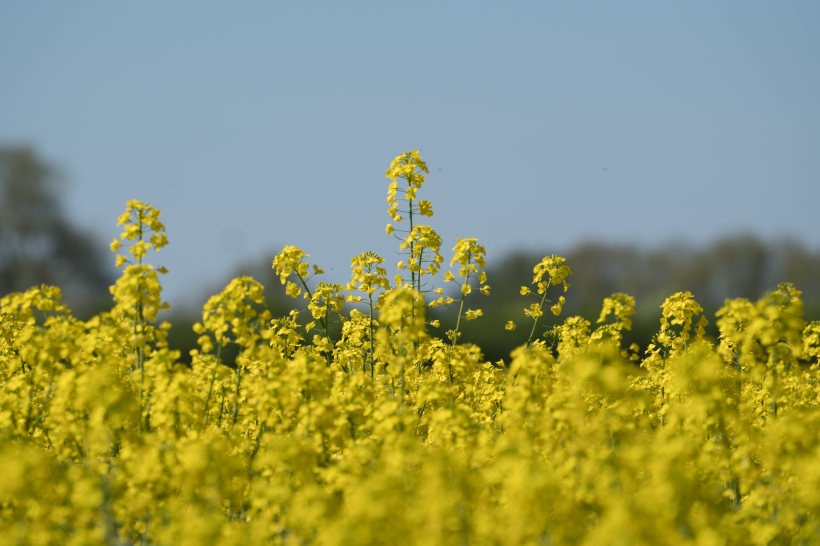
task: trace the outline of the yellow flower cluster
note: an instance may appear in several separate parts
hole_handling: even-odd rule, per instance
[[[569,267],[564,265],[565,259],[554,255],[547,256],[533,268],[534,275],[532,284],[537,284],[537,293],[542,295],[540,303],[532,303],[529,308],[524,310],[525,315],[530,317],[535,321],[527,342],[527,347],[531,344],[535,335],[544,306],[549,288],[553,285],[562,284],[565,293],[570,286],[565,280],[567,276],[572,275]],[[560,315],[566,300],[564,296],[560,296],[558,300],[551,308],[552,313],[556,316]],[[534,294],[529,287],[522,286],[519,293],[523,296]],[[516,325],[511,321],[506,325],[506,330],[516,330]],[[547,279],[543,280],[546,275]]]
[[[605,299],[596,330],[583,317],[569,317],[540,336],[534,336],[550,286],[565,283],[571,272],[560,257],[548,256],[533,269],[540,301],[527,310],[534,323],[530,337],[503,362],[486,363],[478,346],[458,343],[459,326],[442,340],[428,331],[428,309],[454,302],[437,287],[438,305],[427,304],[417,285],[389,281],[383,258],[368,252],[353,257],[348,285],[310,282],[322,270],[306,263],[307,253],[287,246],[272,263],[288,295],[306,295],[307,307],[276,318],[268,311],[260,283],[242,276],[206,302],[196,330],[200,345],[188,366],[164,343],[169,324],[156,324],[156,313],[162,306],[157,271],[141,263],[147,245],[163,246],[165,238],[153,208],[132,201],[124,221],[134,260],[115,287],[114,309],[82,322],[63,305],[59,288],[44,286],[0,298],[0,543],[43,545],[144,544],[148,545],[593,544],[701,545],[818,544],[820,525],[820,323],[804,324],[800,292],[787,283],[758,301],[731,300],[717,313],[718,341],[704,338],[702,309],[688,292],[673,294],[663,304],[658,334],[643,356],[621,348],[621,331],[630,327],[636,301],[624,293]],[[456,321],[478,318],[482,311],[463,308],[472,278],[487,291],[484,248],[474,239],[460,239],[445,279],[461,282],[461,304]],[[420,158],[411,154],[390,167],[416,187]],[[439,249],[418,230],[414,245]],[[341,324],[332,339],[327,325],[333,313]],[[324,331],[306,342],[318,319]],[[310,312],[307,326],[297,319]],[[362,304],[345,313],[347,303]]]
[[[246,351],[253,351],[259,339],[268,337],[257,332],[263,324],[266,328],[271,319],[271,313],[265,309],[260,312],[254,307],[264,307],[265,302],[262,295],[263,287],[250,277],[245,276],[232,280],[222,293],[211,297],[203,307],[202,322],[194,324],[193,330],[202,337],[197,340],[204,353],[212,352],[214,343],[224,346],[228,343],[234,343]],[[232,334],[233,338],[228,337],[228,333]],[[249,326],[255,324],[255,329]]]
[[[610,314],[614,315],[616,321],[605,328],[598,329],[593,336],[600,337],[610,337],[619,340],[621,340],[621,329],[631,330],[632,325],[632,321],[629,317],[635,314],[635,300],[633,297],[623,293],[617,293],[603,300],[603,307],[597,323],[604,323]],[[560,300],[565,299],[561,296]]]
[[[281,284],[285,284],[287,278],[293,274],[301,279],[308,278],[310,265],[303,259],[310,256],[294,246],[286,246],[274,259],[272,268],[274,269],[276,274],[280,275]],[[298,293],[292,297],[297,297]]]
[[[394,221],[399,222],[403,219],[398,213],[398,203],[396,197],[398,192],[404,192],[406,200],[410,201],[411,208],[409,212],[412,216],[412,201],[416,199],[416,190],[420,189],[425,177],[422,173],[430,174],[426,163],[422,160],[418,149],[397,156],[391,163],[390,167],[386,172],[386,177],[392,180],[388,190],[388,197],[387,201],[390,206],[388,212]],[[432,206],[428,201],[420,201],[417,212],[428,217],[433,215]],[[407,188],[399,188],[398,179],[406,180]]]
[[[406,266],[410,272],[418,273],[419,285],[423,275],[428,274],[433,277],[440,269],[443,258],[439,252],[442,242],[438,234],[428,225],[417,225],[412,229],[408,235],[400,245],[400,250],[411,249],[410,256],[407,261]],[[423,265],[427,263],[426,267]]]
[[[119,216],[117,225],[124,225],[124,232],[119,236],[121,240],[136,241],[129,248],[132,258],[140,264],[146,253],[152,246],[157,251],[168,243],[165,233],[165,227],[159,220],[161,212],[148,204],[136,200],[132,200],[127,203],[125,212]],[[122,242],[115,238],[109,246],[114,253],[122,246]],[[120,267],[129,260],[125,257],[117,254],[116,266]],[[150,241],[146,243],[146,238]]]
[[[354,257],[351,264],[352,274],[351,283],[355,284],[358,283],[358,289],[371,297],[380,288],[388,290],[390,286],[387,276],[387,272],[381,265],[385,260],[373,252],[367,252]],[[348,290],[353,291],[354,287],[349,287]]]
[[[404,219],[399,212],[407,213],[409,222],[409,229],[399,231],[408,235],[403,238],[393,235],[402,241],[399,250],[407,250],[408,255],[406,263],[402,260],[397,263],[397,269],[402,270],[406,269],[410,272],[409,287],[421,294],[425,293],[422,277],[427,274],[434,276],[439,270],[443,259],[439,252],[441,240],[438,234],[428,225],[415,225],[414,220],[414,213],[419,215],[433,217],[432,205],[429,201],[417,199],[416,192],[425,180],[424,172],[429,174],[429,170],[417,149],[400,155],[395,158],[386,172],[386,177],[392,180],[388,189],[388,212],[394,222],[400,222]],[[398,192],[405,193],[404,197],[408,204],[408,209],[399,211]],[[387,224],[386,233],[392,236],[397,229],[391,224]],[[403,284],[406,279],[400,275],[396,278],[397,286]],[[405,180],[407,187],[399,187],[399,179]]]

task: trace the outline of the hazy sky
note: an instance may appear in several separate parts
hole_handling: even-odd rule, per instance
[[[395,263],[397,244],[384,233],[387,217],[385,169],[397,154],[417,147],[432,170],[418,197],[433,202],[435,216],[429,221],[444,239],[447,260],[457,237],[476,237],[486,245],[489,263],[515,248],[564,248],[585,239],[658,245],[674,239],[702,244],[726,233],[751,232],[766,237],[793,236],[816,248],[820,243],[820,8],[819,2],[345,2],[75,2],[3,2],[0,6],[0,144],[30,144],[68,175],[67,212],[81,225],[98,233],[103,244],[116,234],[116,220],[128,199],[143,199],[162,210],[171,244],[150,260],[167,267],[166,294],[172,305],[190,302],[206,286],[223,279],[238,260],[260,259],[290,243],[304,249],[339,282],[347,280],[351,256],[372,249]]]

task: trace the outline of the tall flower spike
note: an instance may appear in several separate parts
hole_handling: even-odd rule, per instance
[[[623,293],[616,293],[609,297],[604,299],[603,303],[603,307],[597,323],[605,323],[607,315],[612,314],[618,319],[613,326],[619,330],[623,328],[630,331],[633,323],[629,317],[635,314],[635,298]]]
[[[564,265],[565,259],[555,255],[545,256],[533,269],[533,284],[537,284],[537,291],[542,297],[540,303],[532,303],[530,308],[524,310],[525,314],[535,320],[526,345],[529,347],[533,340],[540,318],[543,314],[543,307],[546,301],[547,292],[551,286],[562,283],[565,291],[570,287],[565,278],[572,274],[569,267]],[[560,297],[557,303],[550,308],[555,316],[560,314],[565,301],[565,297]],[[529,295],[533,292],[526,286],[521,286],[520,295]]]
[[[465,297],[473,291],[470,283],[471,277],[477,277],[480,284],[486,283],[487,277],[484,271],[486,251],[482,245],[478,244],[476,238],[458,239],[457,243],[453,249],[454,255],[450,262],[451,267],[456,263],[460,264],[459,277],[464,279],[461,285],[462,295],[458,312],[455,329],[448,332],[448,336],[451,340],[454,347],[460,335],[459,331],[462,315],[467,320],[474,320],[483,315],[481,310],[469,310],[464,314]],[[430,307],[435,307],[439,305],[447,305],[453,300],[449,298],[440,298],[430,303]],[[489,286],[484,285],[479,290],[484,294],[489,296]],[[456,279],[448,270],[445,274],[445,281]]]
[[[426,164],[422,159],[418,150],[413,150],[397,156],[391,163],[390,167],[386,172],[386,177],[392,180],[388,190],[387,204],[389,204],[388,213],[394,222],[399,222],[403,219],[398,210],[397,192],[402,191],[406,193],[405,199],[410,201],[410,211],[412,215],[413,202],[416,198],[415,192],[420,188],[425,179],[424,173],[429,174],[429,170]],[[415,212],[428,217],[433,215],[432,206],[429,201],[420,201]],[[406,180],[407,188],[399,188],[398,179]],[[387,232],[392,233],[392,226],[388,225]]]
[[[291,274],[295,272],[297,276],[303,279],[307,277],[310,264],[302,260],[311,256],[295,246],[287,246],[273,259],[272,267],[279,276],[282,284],[285,284],[286,280]]]
[[[133,259],[140,263],[148,250],[153,247],[157,251],[168,244],[164,224],[159,219],[161,212],[148,204],[137,200],[132,200],[127,203],[125,212],[118,217],[118,226],[123,225],[123,233],[112,241],[110,247],[113,252],[117,252],[123,245],[122,240],[137,241],[129,247],[129,251]],[[117,267],[122,267],[128,260],[125,256],[117,255],[116,263]],[[160,268],[159,273],[165,273],[164,269]]]

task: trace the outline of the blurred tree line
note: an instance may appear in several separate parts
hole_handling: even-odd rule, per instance
[[[644,349],[659,326],[660,305],[669,294],[689,290],[703,307],[711,324],[708,333],[715,335],[714,314],[726,298],[744,297],[754,300],[783,282],[791,282],[803,292],[806,320],[820,320],[820,251],[811,251],[793,240],[765,241],[747,235],[724,238],[706,247],[670,245],[649,249],[626,245],[587,243],[566,251],[518,252],[501,259],[489,259],[487,272],[492,295],[470,294],[467,307],[484,310],[484,317],[464,324],[462,341],[478,343],[488,360],[508,359],[510,350],[524,342],[532,322],[522,312],[534,300],[520,295],[519,288],[532,282],[532,269],[546,254],[559,253],[573,272],[562,315],[555,318],[549,311],[542,319],[544,330],[569,316],[581,315],[595,325],[604,298],[618,291],[634,296],[637,302],[633,330],[624,334],[627,345],[635,341]],[[60,204],[63,182],[59,172],[26,147],[0,147],[0,296],[44,283],[62,287],[65,302],[82,318],[111,307],[109,288],[116,276],[105,243],[77,229],[65,217]],[[251,275],[266,287],[266,299],[274,316],[282,316],[294,307],[305,308],[305,300],[288,298],[271,267],[273,255],[236,266],[233,276]],[[169,342],[188,361],[190,349],[196,348],[197,335],[190,328],[201,317],[189,314],[172,314]],[[437,308],[434,317],[442,320],[441,335],[454,324],[454,313]],[[227,280],[202,293],[200,305],[223,288]],[[510,319],[520,328],[512,333],[503,328]],[[329,280],[345,283],[349,278],[330,275]],[[562,293],[554,288],[549,297],[555,301]],[[231,359],[230,350],[223,355]]]
[[[35,154],[32,149],[23,146],[9,147],[0,147],[0,295],[22,291],[43,283],[60,287],[65,301],[78,316],[91,316],[100,310],[110,306],[109,286],[115,281],[115,272],[104,245],[92,236],[79,230],[66,219],[61,204],[64,181],[57,170]]]

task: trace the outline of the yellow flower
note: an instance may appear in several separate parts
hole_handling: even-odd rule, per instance
[[[301,288],[292,282],[288,281],[286,287],[286,294],[293,298],[297,298],[301,292]]]
[[[386,177],[392,180],[388,190],[387,202],[389,206],[388,213],[395,222],[401,222],[401,216],[397,214],[398,208],[396,197],[399,179],[406,181],[405,199],[410,201],[410,212],[416,207],[412,203],[416,198],[416,190],[420,189],[425,179],[423,172],[430,174],[426,164],[422,159],[417,149],[400,155],[395,158],[386,172]],[[419,203],[419,214],[431,217],[432,211],[429,202]]]
[[[696,337],[699,339],[703,337],[705,333],[705,328],[709,323],[705,316],[701,316],[701,317],[697,324],[695,329]]]
[[[303,262],[303,259],[311,256],[294,246],[287,246],[273,259],[272,268],[280,277],[280,283],[285,284],[287,278],[294,272],[301,277],[307,276],[308,263]]]
[[[473,311],[468,309],[468,310],[465,315],[465,319],[468,321],[477,319],[478,317],[483,315],[483,313],[480,309],[478,310]]]
[[[565,278],[572,273],[569,267],[564,265],[565,259],[555,255],[551,255],[545,257],[541,262],[534,267],[534,273],[533,284],[539,284],[539,294],[543,293],[546,285],[541,283],[544,276],[548,276],[549,280],[552,285],[556,285],[562,282],[566,284]]]
[[[159,220],[161,212],[148,204],[136,200],[132,200],[127,203],[126,211],[118,219],[118,225],[124,225],[123,232],[120,236],[120,240],[138,240],[129,250],[135,260],[139,260],[145,256],[146,251],[152,247],[157,251],[168,244],[164,225]],[[123,244],[115,239],[110,246],[111,250],[116,252]]]
[[[158,250],[164,246],[168,245],[168,241],[165,233],[154,233],[151,237],[151,241],[154,246],[155,250]]]
[[[623,328],[627,330],[631,330],[632,322],[629,317],[635,314],[634,308],[636,300],[632,297],[622,293],[617,293],[609,297],[604,299],[602,311],[597,322],[601,323],[605,322],[606,318],[612,312],[618,320],[613,326],[619,329]]]
[[[418,150],[414,150],[400,155],[395,158],[386,172],[386,177],[391,179],[395,182],[400,178],[407,180],[408,184],[420,188],[422,183],[425,179],[421,172],[430,174],[426,164],[422,159]]]
[[[516,325],[511,319],[510,322],[509,320],[505,326],[505,329],[508,330],[512,331],[516,329],[517,326]]]
[[[450,263],[451,267],[455,263],[459,263],[463,266],[461,270],[465,272],[462,276],[467,274],[465,268],[469,265],[476,264],[483,269],[485,265],[485,257],[486,252],[483,246],[477,243],[477,238],[471,238],[463,239],[457,238],[458,243],[453,247],[454,255]],[[470,270],[475,271],[474,265]]]
[[[530,309],[525,309],[525,314],[535,319],[543,315],[543,311],[538,303],[534,303],[530,305]]]
[[[559,299],[558,303],[557,303],[551,307],[551,310],[553,314],[557,316],[560,315],[563,306],[565,302],[565,298],[562,295]]]

